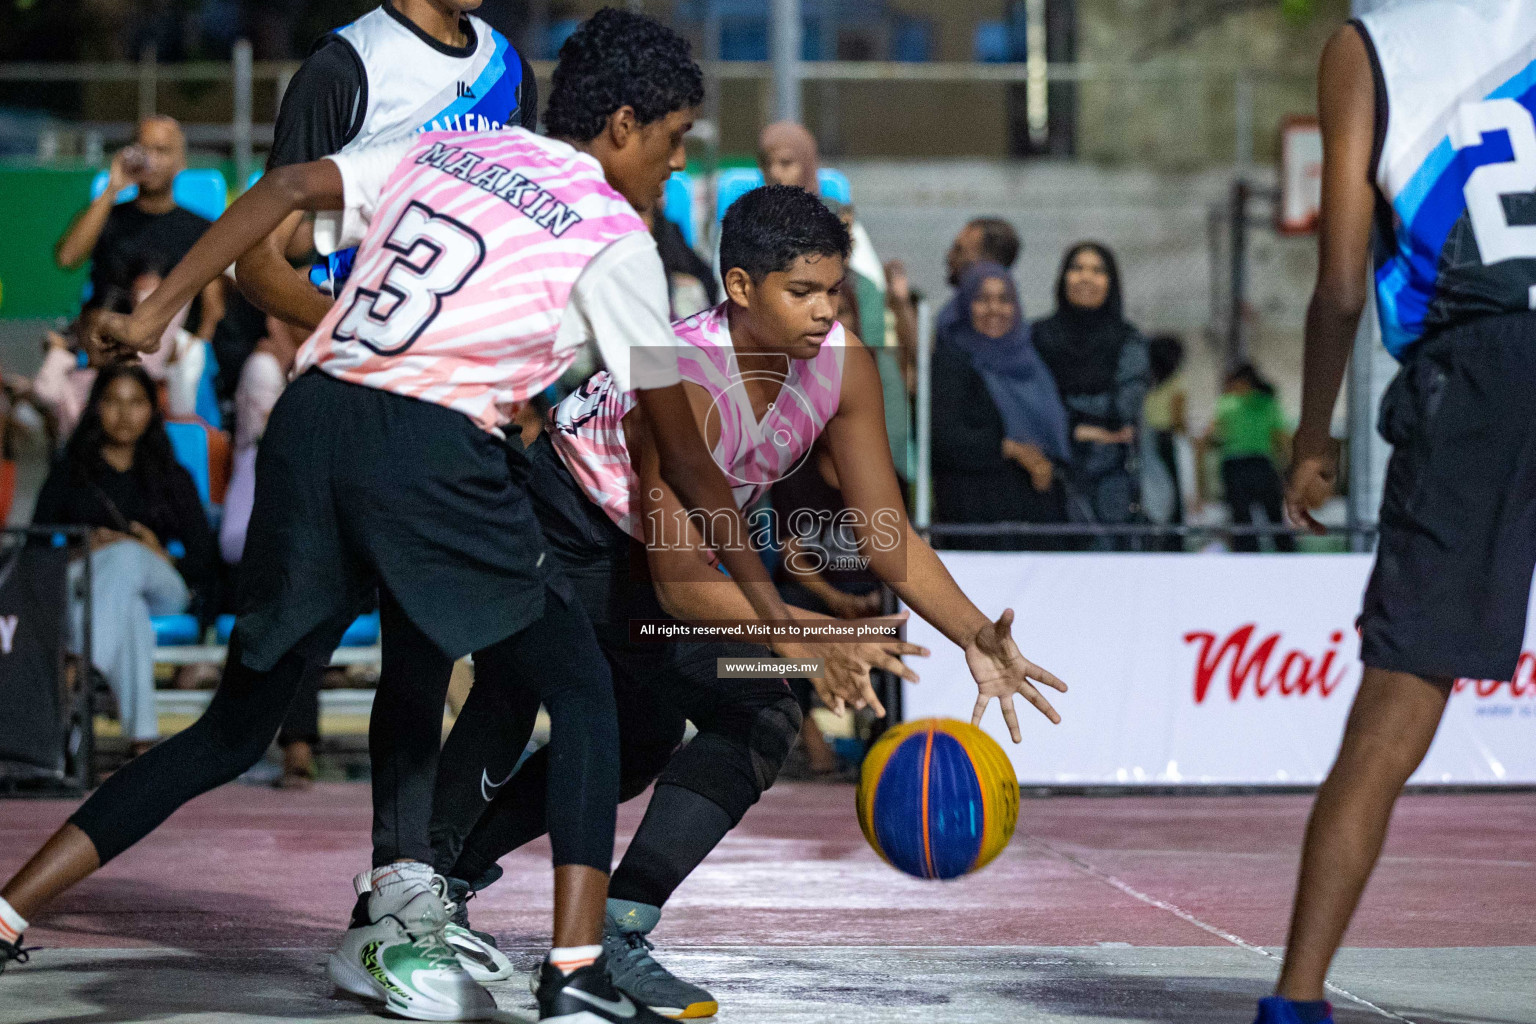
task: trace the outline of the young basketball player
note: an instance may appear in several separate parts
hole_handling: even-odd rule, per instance
[[[1259,1024],[1317,1024],[1331,1020],[1324,978],[1381,850],[1395,800],[1431,744],[1455,678],[1509,679],[1520,655],[1536,548],[1536,421],[1530,416],[1536,388],[1536,203],[1536,93],[1533,88],[1536,6],[1521,0],[1412,0],[1382,7],[1340,29],[1325,48],[1318,78],[1324,149],[1319,274],[1307,321],[1302,417],[1295,438],[1288,502],[1294,520],[1315,526],[1309,513],[1331,493],[1339,462],[1328,428],[1362,309],[1373,227],[1379,240],[1374,277],[1384,342],[1404,365],[1383,399],[1380,431],[1393,446],[1380,516],[1380,540],[1360,622],[1365,670],[1335,763],[1317,796],[1306,835],[1295,903],[1277,995],[1259,1003]]]
[[[604,943],[609,973],[619,991],[669,1017],[708,1016],[718,1008],[713,995],[670,974],[651,957],[649,937],[669,896],[772,784],[799,731],[800,711],[785,681],[718,674],[715,659],[763,653],[741,644],[636,642],[631,621],[751,619],[752,607],[711,565],[713,558],[659,473],[655,428],[620,379],[600,373],[554,410],[551,434],[533,446],[531,493],[547,539],[590,614],[613,674],[620,715],[621,796],[631,797],[658,783],[643,821],[611,883]],[[1012,697],[1020,693],[1053,722],[1060,720],[1033,682],[1065,690],[1064,684],[1023,657],[1011,637],[1012,611],[992,622],[963,594],[933,552],[910,528],[887,444],[877,368],[865,347],[835,322],[850,244],[845,226],[818,198],[793,186],[769,186],[748,193],[731,206],[723,222],[720,251],[727,301],[675,326],[680,368],[698,424],[745,508],[771,484],[799,468],[822,434],[837,468],[850,527],[874,571],[911,607],[963,649],[978,687],[973,722],[996,697],[1015,742],[1021,740]],[[480,690],[478,682],[445,748],[434,811],[434,845],[455,906],[498,876],[497,858],[545,832],[550,757],[540,750],[493,793],[493,780],[505,779],[527,739],[535,706],[503,685]],[[796,533],[826,527],[800,509],[776,509]],[[893,644],[884,667],[915,679],[893,656],[919,650]],[[679,751],[686,720],[699,732]]]
[[[419,131],[481,131],[517,125],[536,131],[538,115],[537,82],[529,65],[505,37],[472,13],[482,0],[388,0],[366,15],[319,38],[284,90],[266,170],[312,161],[339,152],[354,152]],[[288,261],[289,250],[311,264],[315,260],[308,214],[296,213],[235,263],[241,292],[258,307],[309,332],[317,326],[344,285],[356,254],[355,247],[333,253],[310,272],[321,279],[319,287]],[[313,772],[312,745],[318,740],[320,672],[302,682],[277,739],[285,754],[281,785],[308,785]]]
[[[525,459],[500,439],[513,405],[557,378],[586,340],[599,344],[611,369],[669,429],[668,478],[716,515],[737,515],[686,411],[665,316],[665,283],[653,241],[630,204],[652,204],[682,153],[703,80],[683,41],[650,19],[606,9],[587,22],[564,47],[550,106],[570,110],[569,135],[554,141],[523,131],[437,135],[278,170],[241,198],[132,317],[102,321],[101,349],[150,350],[173,311],[297,208],[325,211],[316,234],[325,250],[360,244],[356,274],[299,356],[299,374],[273,413],[261,451],[241,605],[222,684],[200,721],[114,775],[0,892],[1,962],[18,954],[24,918],[142,837],[188,799],[239,775],[265,751],[309,662],[328,657],[369,589],[387,590],[386,628],[395,634],[393,686],[379,685],[370,733],[376,817],[368,936],[333,955],[329,971],[338,985],[415,1019],[469,1019],[495,1008],[442,942],[447,915],[433,887],[427,831],[442,705],[453,658],[479,649],[498,679],[537,692],[552,718],[551,830],[556,864],[554,946],[539,996],[540,1016],[580,1024],[655,1017],[613,990],[598,960],[618,785],[612,685],[588,621],[546,551],[522,483]],[[783,615],[759,562],[735,559],[764,616]]]

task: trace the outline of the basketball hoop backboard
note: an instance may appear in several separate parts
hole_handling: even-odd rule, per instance
[[[1280,164],[1279,176],[1280,196],[1276,212],[1276,228],[1284,234],[1306,234],[1315,230],[1320,207],[1323,150],[1319,124],[1316,117],[1293,115],[1284,118],[1281,127]]]

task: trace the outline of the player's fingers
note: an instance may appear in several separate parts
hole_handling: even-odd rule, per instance
[[[907,655],[921,657],[928,657],[931,652],[927,648],[904,641],[891,641],[883,645],[883,650],[893,656],[900,656]]]
[[[1022,734],[1018,723],[1016,711],[1011,695],[1003,694],[999,699],[999,704],[1013,743],[1017,744],[1022,741]]]
[[[919,678],[915,671],[896,658],[881,654],[871,659],[870,663],[872,667],[891,673],[913,683],[919,682]]]
[[[1017,691],[1054,724],[1060,724],[1061,718],[1049,701],[1032,686],[1026,683]]]
[[[866,678],[862,688],[862,698],[864,702],[874,712],[877,717],[885,717],[886,712],[872,686]]]
[[[973,708],[971,723],[974,726],[979,726],[989,703],[990,698],[979,693],[976,702]]]
[[[1027,662],[1026,676],[1030,679],[1045,684],[1060,692],[1067,692],[1068,688],[1066,684],[1052,673],[1031,662]]]
[[[1011,632],[1011,628],[1015,618],[1015,614],[1013,608],[1006,608],[996,621],[995,627],[1000,639],[1007,636]]]

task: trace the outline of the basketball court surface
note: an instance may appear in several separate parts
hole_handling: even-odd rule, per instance
[[[677,894],[655,936],[663,963],[715,991],[721,1024],[1111,1022],[1246,1024],[1276,976],[1309,796],[1026,797],[1014,842],[988,869],[952,883],[922,882],[902,876],[876,858],[857,829],[852,786],[776,786]],[[352,907],[350,876],[368,865],[369,789],[337,782],[297,794],[234,784],[194,801],[144,842],[68,895],[27,936],[33,960],[0,976],[0,1023],[378,1021],[360,1004],[334,999],[322,966]],[[1332,975],[1340,1023],[1536,1024],[1536,793],[1411,794],[1403,798],[1385,854]],[[494,932],[520,968],[531,969],[547,945],[550,898],[547,844],[540,843],[502,860],[508,876],[470,905],[475,925]],[[74,806],[60,801],[8,801],[0,825],[0,875],[9,875]],[[506,1021],[532,1021],[533,1001],[522,976],[491,986]],[[620,844],[632,834],[644,805],[639,799],[620,810]]]

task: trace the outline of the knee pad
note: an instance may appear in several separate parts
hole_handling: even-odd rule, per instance
[[[760,710],[754,719],[749,745],[752,752],[754,771],[758,779],[759,794],[771,787],[798,737],[803,721],[803,711],[792,695],[787,696]]]
[[[773,783],[798,735],[802,719],[798,705],[787,692],[781,697],[759,708],[737,728],[729,731],[702,731],[672,759],[660,776],[659,782],[688,789],[718,804],[736,824]]]

